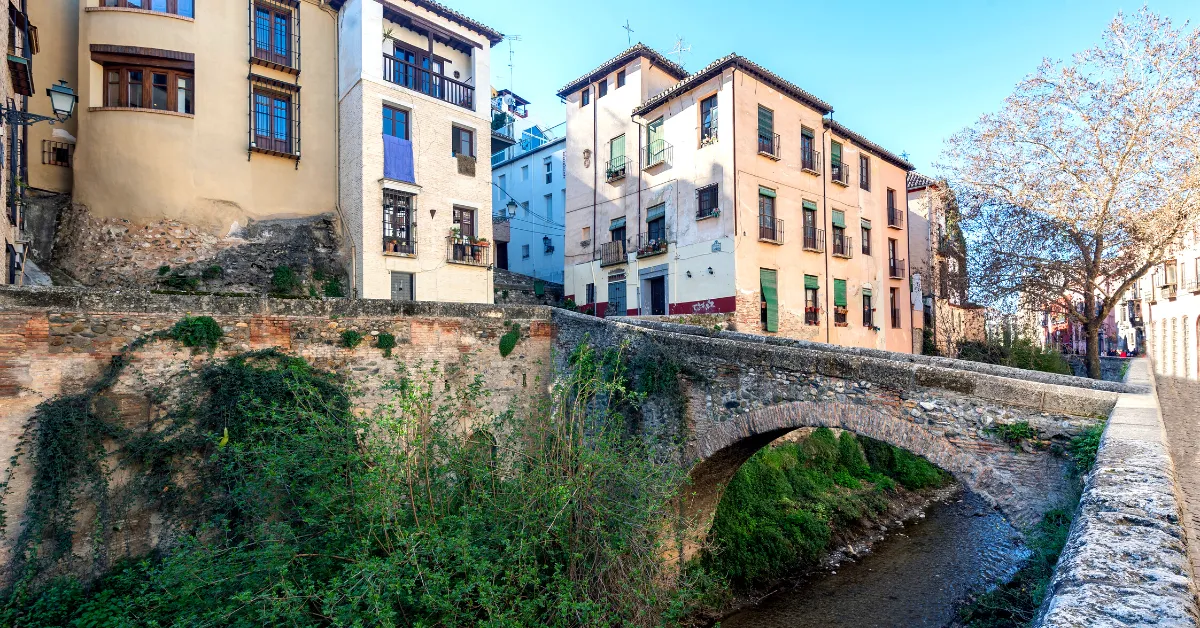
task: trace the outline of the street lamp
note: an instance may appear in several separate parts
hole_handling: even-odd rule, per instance
[[[510,199],[506,205],[507,217],[515,217],[517,213],[518,208],[518,204],[514,200]]]
[[[0,107],[5,123],[23,126],[29,126],[40,122],[47,121],[53,124],[67,121],[73,114],[78,98],[74,90],[70,88],[65,80],[60,80],[58,84],[47,90],[54,116],[46,116],[22,111],[14,107]]]

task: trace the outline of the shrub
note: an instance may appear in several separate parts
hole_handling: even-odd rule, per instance
[[[1099,447],[1105,427],[1103,422],[1086,429],[1082,434],[1073,438],[1068,447],[1068,452],[1078,474],[1085,475],[1090,472],[1095,463]]]
[[[271,283],[275,292],[284,295],[293,293],[300,285],[299,279],[294,271],[289,266],[281,265],[274,268]]]
[[[222,267],[218,265],[210,265],[202,271],[202,278],[206,281],[210,281],[218,279],[224,276],[224,272]]]
[[[520,339],[521,332],[518,324],[513,323],[510,329],[500,339],[499,346],[499,350],[502,357],[506,357],[511,354]]]
[[[344,297],[344,291],[339,278],[333,277],[324,283],[323,290],[325,297],[334,298]]]
[[[158,268],[157,273],[160,277],[166,275],[170,272],[171,268],[169,265],[162,265]]]
[[[341,333],[342,346],[346,348],[353,349],[360,345],[364,337],[362,333],[354,330],[346,330]]]
[[[384,332],[377,336],[376,344],[377,348],[381,349],[385,357],[391,357],[391,351],[396,345],[395,335]]]
[[[1026,421],[1020,421],[1009,424],[995,424],[985,429],[985,431],[998,436],[1006,442],[1012,445],[1016,445],[1025,440],[1037,439],[1038,435],[1037,431]]]
[[[177,322],[170,331],[170,337],[193,349],[205,348],[211,351],[216,348],[223,333],[219,324],[212,318],[208,316],[200,316],[198,317],[186,317]]]
[[[176,272],[165,278],[160,280],[161,284],[171,289],[181,291],[195,291],[199,286],[199,280],[195,277],[186,275]]]

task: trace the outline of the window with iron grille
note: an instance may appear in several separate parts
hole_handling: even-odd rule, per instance
[[[414,214],[416,201],[415,196],[392,190],[386,189],[383,192],[383,252],[416,255]]]
[[[300,14],[298,1],[294,0],[252,0],[250,4],[251,16],[251,60],[256,63],[284,71],[299,71]]]
[[[102,0],[101,6],[140,9],[177,15],[190,18],[194,17],[194,0]]]
[[[298,159],[300,158],[300,95],[299,86],[281,81],[257,75],[251,75],[250,84],[250,151]]]
[[[701,188],[697,190],[697,218],[704,218],[716,215],[719,207],[718,192],[718,184],[713,184]]]
[[[69,143],[46,140],[42,140],[42,164],[68,167],[72,167],[72,162],[74,145]]]

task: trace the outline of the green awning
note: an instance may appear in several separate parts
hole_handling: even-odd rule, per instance
[[[660,204],[648,209],[647,218],[646,217],[647,222],[653,221],[657,219],[665,217],[665,204]]]
[[[610,144],[610,159],[614,161],[624,160],[625,152],[625,137],[623,134],[612,140]]]
[[[806,127],[802,127],[802,136],[811,138],[815,136],[813,130]]]
[[[625,227],[626,223],[626,217],[620,217],[622,218],[613,219],[610,225],[610,230],[613,230]]]
[[[774,332],[778,330],[777,274],[775,270],[767,269],[760,269],[760,282],[762,298],[766,305],[766,331]]]
[[[832,210],[832,222],[833,226],[845,228],[845,223],[844,212],[840,210]]]
[[[840,143],[836,142],[831,142],[831,163],[836,164],[840,164],[842,156],[842,147]]]
[[[817,276],[805,275],[804,277],[805,289],[819,289],[819,281]]]
[[[846,307],[847,303],[846,296],[846,280],[842,279],[834,279],[834,306]]]
[[[808,201],[803,201],[803,209],[808,210],[817,211],[817,206],[814,202]]]
[[[759,106],[758,111],[758,116],[759,132],[760,136],[764,136],[769,137],[773,135],[773,111],[763,106]]]
[[[860,219],[862,228],[867,229],[871,229],[871,223],[869,220],[865,219]]]
[[[872,295],[871,288],[867,287],[863,287],[862,289],[861,287],[861,292],[862,296],[867,297],[873,296]]]
[[[767,196],[773,198],[777,196],[775,191],[769,188],[764,187],[760,186],[759,189],[759,194],[762,196]]]

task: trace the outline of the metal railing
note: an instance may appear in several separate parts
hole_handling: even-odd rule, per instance
[[[447,261],[453,263],[480,266],[490,266],[490,245],[474,242],[468,237],[458,235],[449,235],[447,239]]]
[[[832,255],[837,257],[850,258],[853,256],[852,238],[834,230],[832,241],[833,248]]]
[[[863,318],[863,323],[865,327],[874,327],[874,308],[868,307],[864,305],[862,312]]]
[[[810,325],[819,325],[819,307],[809,306],[805,308],[804,319],[805,324]]]
[[[889,278],[896,279],[900,279],[904,278],[905,268],[905,260],[901,259],[889,259]]]
[[[895,228],[903,228],[903,212],[900,208],[892,206],[888,208],[887,212],[888,216],[888,226]]]
[[[474,88],[470,85],[419,67],[384,52],[384,80],[467,109],[474,109]]]
[[[758,137],[758,153],[776,160],[780,159],[780,135],[776,133],[775,134],[767,135],[760,134]]]
[[[779,244],[783,244],[784,240],[784,221],[781,219],[777,219],[770,215],[759,214],[759,240]]]
[[[562,122],[546,129],[527,129],[523,131],[517,143],[491,155],[491,162],[494,166],[533,151],[552,142],[565,138],[566,132],[566,123]]]
[[[416,255],[416,240],[415,225],[409,225],[407,228],[407,235],[404,237],[391,236],[383,235],[383,251],[386,253],[393,253],[407,255]]]
[[[825,248],[825,230],[812,227],[805,227],[803,235],[803,249],[816,252],[824,252]]]
[[[1185,282],[1185,290],[1192,292],[1200,292],[1200,279],[1193,279]]]
[[[1169,284],[1161,286],[1160,290],[1163,297],[1170,299],[1174,299],[1177,295],[1177,289],[1175,284]]]
[[[628,261],[627,252],[627,241],[624,239],[601,244],[597,253],[602,267],[612,265],[625,263]]]
[[[672,159],[673,153],[673,146],[664,140],[654,140],[644,149],[643,168],[649,168],[657,165],[669,163]]]
[[[636,255],[640,258],[666,253],[668,249],[668,236],[665,230],[661,232],[652,233],[641,233],[637,236],[636,247]]]
[[[605,176],[606,182],[611,182],[619,180],[626,176],[626,169],[627,161],[625,157],[616,157],[606,163],[605,170]]]
[[[843,327],[848,326],[848,309],[844,306],[834,306],[834,325]]]
[[[838,162],[834,163],[831,163],[831,180],[836,183],[846,186],[849,186],[849,165],[843,162]]]
[[[810,149],[806,150],[801,149],[801,162],[802,170],[819,175],[822,168],[822,156],[821,152]]]

